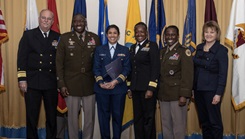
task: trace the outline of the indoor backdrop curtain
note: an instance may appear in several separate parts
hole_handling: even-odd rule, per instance
[[[24,99],[18,88],[16,64],[18,45],[20,39],[23,33],[25,18],[26,0],[0,0],[0,7],[2,10],[9,36],[9,40],[1,46],[5,75],[6,92],[0,93],[0,127],[18,128],[25,127],[25,108]],[[233,134],[245,134],[245,109],[235,112],[231,103],[231,78],[232,62],[231,51],[229,48],[229,65],[227,85],[221,108],[224,126],[224,132],[226,135]],[[163,0],[165,9],[166,21],[167,26],[171,24],[178,25],[180,32],[180,42],[182,42],[183,27],[186,14],[188,0]],[[68,32],[70,29],[74,0],[56,0],[58,14],[59,16],[60,29],[61,33]],[[229,22],[230,13],[232,2],[232,0],[214,0],[219,24],[221,28],[222,35],[221,36],[221,43],[224,44],[224,40]],[[196,24],[197,44],[202,42],[201,36],[202,26],[204,22],[205,0],[196,0]],[[187,126],[188,135],[195,133],[200,133],[200,129],[198,123],[197,114],[193,103],[191,103],[189,112],[188,113],[188,128]],[[36,0],[38,9],[39,11],[47,6],[46,0]],[[43,108],[42,109],[39,122],[39,127],[45,127],[45,118]],[[159,116],[159,110],[157,113],[157,131],[161,133]],[[150,7],[151,2],[147,2],[147,7]],[[121,31],[121,35],[124,35],[124,31]],[[148,16],[145,22],[148,23]],[[96,18],[94,22],[98,22]],[[149,9],[146,14],[149,14]],[[139,0],[144,1],[146,0]]]

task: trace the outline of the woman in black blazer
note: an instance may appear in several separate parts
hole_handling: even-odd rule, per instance
[[[227,48],[220,44],[220,34],[221,34],[219,26],[215,21],[209,21],[204,24],[203,29],[203,36],[204,42],[197,46],[196,54],[194,57],[194,95],[199,121],[202,127],[203,139],[223,139],[223,127],[221,114],[220,109],[222,97],[225,89],[226,83],[227,74],[228,66],[228,57],[227,52],[228,52]]]

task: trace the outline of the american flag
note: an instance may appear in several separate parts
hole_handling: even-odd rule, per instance
[[[8,39],[7,29],[6,28],[3,16],[1,9],[0,10],[0,47],[1,45],[1,44],[7,41]],[[5,91],[4,82],[4,71],[2,57],[1,52],[1,48],[0,50],[0,91]]]
[[[8,36],[5,24],[1,9],[0,10],[0,44],[1,44],[8,40]]]

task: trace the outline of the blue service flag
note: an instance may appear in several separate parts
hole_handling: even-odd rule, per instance
[[[86,18],[87,17],[86,10],[86,0],[75,0],[74,7],[73,16],[77,14],[81,14]]]
[[[189,48],[192,53],[195,51],[196,47],[196,0],[188,0],[188,8],[186,17],[184,27],[183,41],[182,43],[185,47]]]
[[[100,40],[103,45],[107,43],[108,39],[107,40],[106,34],[105,32],[107,27],[109,26],[108,11],[107,0],[99,0],[99,16],[98,31],[98,35],[100,39]]]
[[[151,8],[150,12],[149,23],[149,36],[150,40],[158,43],[160,50],[163,47],[161,43],[161,33],[165,26],[166,25],[165,14],[163,0],[152,0]]]

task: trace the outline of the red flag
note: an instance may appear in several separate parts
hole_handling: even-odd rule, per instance
[[[204,21],[206,22],[212,20],[218,22],[215,8],[215,5],[213,0],[206,0],[205,14],[205,18]]]
[[[51,28],[51,30],[55,31],[59,33],[60,33],[59,25],[58,14],[57,15],[56,1],[54,0],[48,0],[48,9],[54,13],[54,22]],[[58,102],[57,109],[60,113],[64,113],[67,112],[67,107],[64,99],[61,95],[59,90],[58,95]]]
[[[8,40],[8,36],[7,31],[4,20],[1,9],[0,10],[0,45]],[[4,73],[3,64],[1,52],[1,48],[0,50],[0,91],[5,91],[4,82]]]
[[[48,9],[54,13],[54,22],[51,28],[52,30],[57,32],[60,33],[59,25],[58,14],[57,15],[56,1],[54,0],[48,0]]]

